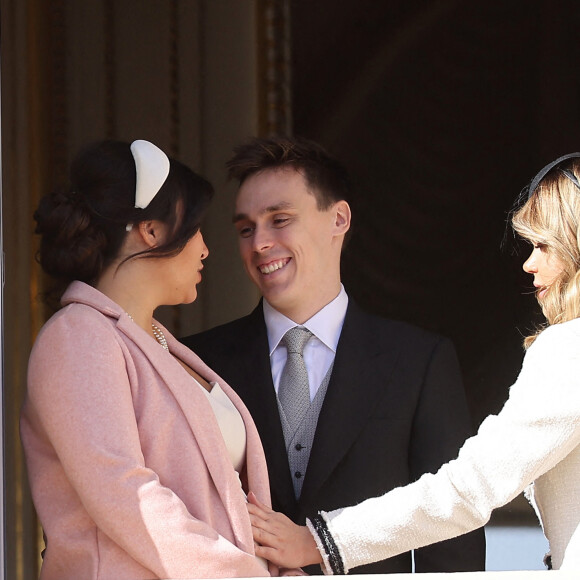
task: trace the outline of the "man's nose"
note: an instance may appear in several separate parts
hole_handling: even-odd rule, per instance
[[[256,228],[254,233],[253,240],[253,247],[254,251],[259,253],[263,252],[272,247],[273,243],[271,235],[266,228]]]

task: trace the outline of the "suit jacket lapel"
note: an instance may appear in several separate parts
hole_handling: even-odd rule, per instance
[[[244,329],[243,336],[236,337],[240,347],[236,349],[236,363],[239,373],[233,386],[247,406],[261,435],[268,466],[273,501],[278,510],[293,514],[296,504],[288,466],[286,449],[279,414],[274,386],[272,381],[267,334],[261,303],[247,318],[247,325]]]
[[[376,401],[382,396],[386,388],[397,357],[397,352],[394,343],[391,348],[387,345],[379,344],[370,330],[366,315],[350,300],[337,350],[333,369],[327,392],[319,417],[317,427],[301,497],[301,503],[306,503],[320,488],[347,452],[351,445],[365,425],[375,406]],[[387,371],[377,376],[378,365],[373,362],[378,355],[384,358],[380,366]],[[384,357],[391,357],[391,365],[385,362]]]

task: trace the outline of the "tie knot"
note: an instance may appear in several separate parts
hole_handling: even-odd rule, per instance
[[[305,345],[313,334],[308,329],[301,327],[294,327],[286,332],[282,340],[289,353],[293,353],[302,354]]]

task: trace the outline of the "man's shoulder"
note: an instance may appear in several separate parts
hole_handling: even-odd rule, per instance
[[[401,344],[409,343],[418,346],[422,344],[426,346],[430,345],[432,346],[450,340],[442,335],[409,322],[385,317],[367,312],[357,304],[351,301],[345,320],[345,328],[347,332],[364,333],[370,336],[374,336],[378,338],[388,338],[396,340]]]
[[[239,344],[240,336],[244,336],[250,332],[255,333],[260,324],[263,324],[263,318],[257,309],[249,314],[239,318],[203,331],[181,338],[180,341],[193,350],[199,349],[199,347],[210,348],[213,344],[218,343],[222,346],[230,342],[235,342]]]

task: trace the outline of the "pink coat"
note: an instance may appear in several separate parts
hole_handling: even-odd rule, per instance
[[[148,335],[116,304],[91,286],[75,281],[63,296],[64,308],[54,315],[41,330],[30,357],[27,396],[21,419],[21,431],[34,503],[48,540],[41,573],[41,580],[128,580],[164,578],[256,577],[269,575],[254,556],[251,528],[239,479],[230,462],[221,433],[205,394],[177,361]],[[246,468],[242,476],[245,490],[251,489],[264,502],[270,502],[267,470],[261,442],[248,410],[228,385],[187,348],[167,333],[169,350],[209,381],[218,381],[244,419],[247,437]]]

